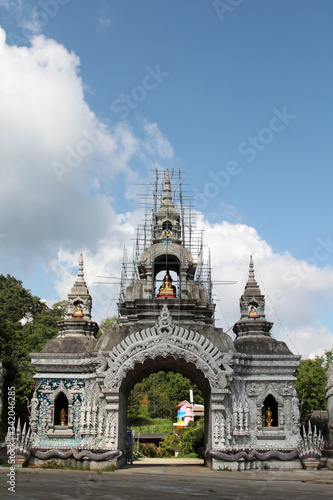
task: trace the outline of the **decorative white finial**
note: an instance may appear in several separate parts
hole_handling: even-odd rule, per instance
[[[81,252],[79,260],[78,273],[76,283],[84,283],[84,266],[83,259],[83,255]]]
[[[162,204],[168,204],[168,205],[172,204],[173,207],[173,205],[171,193],[171,186],[169,174],[169,170],[167,169],[166,169],[164,185],[164,189],[162,201]]]
[[[250,281],[255,281],[254,271],[254,267],[253,262],[252,255],[250,256],[249,273],[249,281],[252,280]]]

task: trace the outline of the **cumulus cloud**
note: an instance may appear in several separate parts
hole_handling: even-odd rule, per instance
[[[172,146],[168,140],[161,132],[158,127],[158,123],[152,123],[145,120],[144,123],[144,129],[147,135],[147,140],[143,143],[148,153],[153,154],[151,153],[157,154],[163,159],[169,159],[173,157],[174,153]]]
[[[325,350],[333,348],[333,335],[322,322],[322,317],[331,309],[333,288],[333,269],[328,267],[324,269],[313,265],[309,267],[305,261],[297,260],[289,254],[279,254],[274,252],[272,248],[257,232],[254,228],[241,224],[232,224],[225,222],[210,224],[202,214],[197,214],[196,228],[204,231],[204,243],[211,251],[213,282],[235,280],[236,284],[214,285],[214,299],[216,303],[216,326],[223,327],[234,338],[233,332],[229,330],[240,317],[239,299],[243,292],[248,277],[249,257],[253,255],[256,277],[262,293],[266,296],[266,318],[274,324],[271,333],[274,338],[284,341],[294,354],[300,354],[305,358],[323,354]],[[95,253],[89,252],[85,256],[85,266],[87,282],[94,301],[95,318],[99,321],[116,313],[116,304],[119,294],[119,284],[114,278],[120,278],[123,255],[123,245],[127,246],[131,260],[132,245],[136,227],[143,219],[142,209],[116,217],[113,227],[112,235],[103,241]],[[78,255],[61,251],[53,264],[57,268],[57,275],[62,277],[57,284],[57,290],[64,300],[75,278],[67,271],[77,267]],[[304,274],[304,269],[310,271],[309,275]],[[300,277],[296,285],[295,276]],[[294,281],[294,286],[290,287],[290,281]],[[97,276],[111,277],[101,279]]]
[[[133,193],[126,186],[132,186],[141,169],[144,176],[146,171],[144,166],[166,155],[168,141],[160,135],[156,123],[149,127],[148,121],[137,136],[127,123],[115,123],[112,128],[99,120],[86,103],[84,95],[84,87],[80,74],[80,59],[54,40],[48,39],[42,35],[32,38],[30,48],[6,45],[4,31],[0,29],[1,72],[0,91],[0,145],[2,153],[2,182],[0,186],[0,208],[2,215],[0,233],[8,235],[2,242],[2,250],[12,262],[16,259],[18,265],[29,267],[36,258],[45,265],[61,248],[73,251],[86,245],[89,231],[89,251],[95,252],[103,238],[107,238],[117,217],[112,206],[112,200],[121,185],[130,197]],[[130,164],[135,160],[135,170]]]
[[[120,291],[120,279],[122,275],[122,266],[124,258],[132,259],[132,247],[137,225],[142,222],[144,214],[142,208],[131,213],[121,214],[114,218],[110,232],[105,239],[100,241],[98,247],[95,251],[82,247],[81,251],[84,257],[85,279],[93,299],[93,315],[98,321],[117,314],[117,304]],[[79,257],[79,253],[61,249],[48,266],[48,271],[54,275],[57,294],[61,300],[65,300],[75,280]]]
[[[272,334],[276,339],[285,341],[292,351],[307,357],[322,353],[333,346],[333,334],[323,325],[322,318],[332,309],[333,289],[333,268],[328,266],[323,268],[305,261],[296,259],[288,253],[282,254],[275,253],[272,248],[257,232],[254,228],[241,224],[231,224],[227,222],[211,224],[205,220],[202,214],[198,214],[197,226],[204,230],[205,242],[211,250],[213,281],[227,280],[237,280],[236,285],[216,285],[214,289],[217,305],[216,309],[217,325],[227,329],[233,325],[240,317],[239,306],[239,299],[242,294],[248,277],[249,257],[253,256],[257,281],[266,299],[266,318],[274,323]]]
[[[86,103],[80,71],[80,59],[55,41],[39,36],[32,38],[30,48],[6,45],[4,31],[0,28],[0,137],[2,180],[0,187],[0,238],[3,272],[15,274],[17,265],[26,270],[38,261],[54,281],[59,295],[64,300],[75,278],[69,271],[77,266],[80,251],[84,253],[86,274],[98,320],[115,313],[119,287],[115,279],[120,278],[124,243],[130,254],[136,227],[144,219],[141,209],[124,214],[113,202],[118,192],[134,200],[136,192],[135,182],[146,177],[146,169],[155,165],[171,166],[175,161],[172,146],[156,124],[142,120],[140,132],[135,132],[125,123],[115,123],[111,127],[99,120]],[[330,266],[322,267],[324,247],[308,262],[296,259],[288,253],[278,254],[252,227],[224,222],[210,223],[198,212],[196,226],[204,230],[205,244],[211,249],[213,281],[236,280],[236,285],[215,285],[217,325],[227,330],[239,319],[239,300],[247,280],[249,256],[253,255],[258,283],[266,296],[267,318],[275,323],[272,333],[274,337],[286,341],[292,351],[301,353],[306,357],[333,347],[333,335],[325,328],[324,318],[332,309],[333,270]],[[98,276],[111,276],[112,284],[100,284]]]

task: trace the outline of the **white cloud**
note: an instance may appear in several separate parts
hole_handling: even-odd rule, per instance
[[[333,347],[333,335],[324,325],[321,320],[322,315],[332,310],[333,276],[333,268],[322,269],[314,266],[308,279],[304,276],[297,289],[291,289],[286,277],[304,267],[305,263],[294,258],[288,254],[277,254],[258,234],[254,228],[239,224],[234,225],[226,222],[210,224],[205,220],[202,214],[198,214],[196,227],[204,230],[204,243],[211,249],[213,281],[226,280],[238,280],[236,285],[215,285],[214,290],[217,302],[216,313],[216,325],[227,330],[240,318],[239,299],[242,294],[248,277],[249,257],[252,253],[254,259],[256,278],[263,294],[266,295],[266,318],[274,323],[271,333],[274,338],[285,342],[294,354],[302,354],[303,358],[316,355],[321,355],[324,351]],[[119,292],[119,284],[107,285],[93,283],[97,281],[104,281],[97,276],[110,276],[112,281],[121,274],[123,244],[126,244],[131,258],[132,245],[136,227],[142,221],[143,212],[139,210],[135,212],[119,215],[113,225],[112,232],[99,246],[96,251],[85,254],[85,269],[90,291],[93,297],[95,314],[98,321],[116,313],[116,303]],[[61,299],[64,299],[74,280],[74,276],[69,277],[64,270],[77,267],[78,255],[61,251],[53,265],[60,266],[57,274],[62,277],[57,286],[59,293],[64,292]],[[274,294],[274,290],[279,290],[279,294]]]
[[[102,29],[106,29],[110,27],[111,25],[111,20],[108,18],[103,17],[99,17],[98,20],[99,27]]]
[[[288,335],[292,340],[298,350],[303,356],[304,359],[323,355],[325,351],[333,348],[333,334],[324,326],[313,317],[313,323],[306,323],[288,331]],[[287,338],[286,341],[288,343]]]
[[[119,215],[115,218],[110,231],[107,237],[99,242],[99,245],[95,252],[82,248],[81,250],[84,256],[85,276],[88,287],[93,299],[93,309],[94,315],[99,321],[106,317],[111,316],[117,313],[116,307],[119,295],[120,287],[120,282],[125,244],[127,248],[128,259],[132,259],[132,245],[136,230],[137,225],[141,223],[144,215],[143,210],[140,209],[135,212]],[[48,267],[48,272],[57,276],[56,281],[56,290],[61,300],[65,300],[75,280],[75,274],[78,264],[79,254],[67,251],[61,249],[58,253],[57,258],[52,261]]]
[[[173,157],[174,152],[172,146],[168,140],[161,132],[158,127],[157,123],[151,123],[146,120],[144,122],[144,129],[147,135],[147,139],[144,143],[145,148],[149,154],[157,154],[163,159],[169,159]]]
[[[85,101],[78,57],[53,40],[40,36],[32,38],[30,47],[6,46],[4,31],[0,28],[1,73],[0,88],[0,146],[2,153],[2,182],[0,186],[0,207],[2,218],[0,233],[9,235],[2,242],[2,249],[8,260],[28,268],[36,260],[46,264],[61,248],[74,252],[88,245],[88,251],[95,252],[101,241],[109,236],[116,215],[112,206],[112,200],[121,186],[122,192],[127,190],[129,196],[134,195],[127,186],[132,186],[142,168],[145,177],[145,166],[165,155],[166,141],[159,132],[154,122],[152,134],[148,121],[138,137],[126,123],[115,124],[112,129],[100,122]],[[135,171],[131,165],[135,160]]]
[[[19,264],[25,271],[36,262],[40,262],[55,282],[59,296],[65,290],[65,296],[75,277],[69,276],[67,270],[77,266],[79,253],[84,253],[87,278],[94,301],[96,314],[99,320],[114,312],[119,289],[117,285],[102,285],[94,283],[99,275],[120,277],[124,242],[131,253],[132,239],[137,225],[143,218],[141,210],[125,214],[115,207],[113,202],[118,192],[125,193],[128,198],[134,198],[134,183],[146,174],[146,167],[174,162],[173,147],[155,124],[143,121],[141,135],[135,134],[126,123],[115,124],[112,129],[100,122],[85,101],[78,57],[53,40],[40,36],[33,38],[30,47],[6,46],[4,30],[0,29],[0,147],[2,153],[0,195],[0,211],[2,218],[0,225],[1,249],[3,271],[13,273]],[[315,354],[332,347],[332,334],[326,329],[322,318],[332,311],[333,271],[331,267],[321,268],[317,265],[297,260],[289,254],[277,254],[255,229],[242,224],[232,224],[225,222],[211,224],[199,213],[197,225],[205,230],[205,243],[212,251],[213,280],[237,280],[237,284],[216,286],[217,310],[217,326],[230,327],[239,319],[239,300],[247,279],[249,256],[253,255],[258,281],[266,298],[268,320],[276,322],[272,332],[275,338],[286,341],[290,348],[294,349],[284,331],[286,331],[299,352],[306,356]],[[56,175],[55,164],[63,168],[63,175]]]
[[[22,30],[20,37],[22,38],[28,38],[32,35],[38,34],[47,23],[50,17],[54,17],[57,13],[60,7],[56,1],[52,4],[47,5],[46,1],[42,6],[30,0],[0,0],[0,6],[4,8],[15,17],[18,25]]]
[[[213,281],[226,280],[237,280],[237,285],[221,285],[213,287],[218,300],[216,309],[217,325],[227,329],[240,318],[239,301],[248,277],[249,257],[253,256],[257,281],[266,299],[266,318],[274,323],[272,334],[274,338],[284,341],[293,352],[302,354],[305,358],[333,347],[333,335],[320,320],[333,309],[333,269],[329,266],[322,268],[294,258],[289,254],[279,254],[274,252],[270,245],[260,237],[254,228],[241,224],[231,224],[226,222],[210,224],[199,214],[197,223],[199,227],[204,229],[205,243],[211,249]]]

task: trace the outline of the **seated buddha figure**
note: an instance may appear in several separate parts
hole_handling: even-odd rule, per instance
[[[63,426],[67,425],[66,424],[66,417],[67,415],[64,408],[63,408],[60,413],[60,424]]]
[[[252,303],[251,308],[249,312],[249,318],[258,318],[259,316],[256,309],[254,305]]]
[[[82,307],[81,303],[77,303],[76,306],[75,313],[74,311],[73,317],[82,317],[84,316]]]
[[[168,271],[167,271],[164,277],[163,282],[159,289],[159,292],[157,296],[158,298],[169,297],[176,297],[176,288],[172,283],[172,279]]]

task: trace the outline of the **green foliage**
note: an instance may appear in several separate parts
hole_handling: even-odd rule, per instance
[[[6,393],[8,387],[14,386],[16,394],[16,415],[26,422],[27,416],[26,398],[31,398],[33,386],[33,371],[30,361],[29,352],[39,352],[48,340],[54,337],[57,333],[57,322],[62,319],[63,309],[63,302],[58,303],[51,309],[43,302],[22,286],[22,282],[9,275],[0,275],[0,357],[7,372],[5,380],[4,397],[5,404],[3,421],[7,422]]]
[[[160,449],[158,455],[162,457],[169,456],[174,456],[175,452],[179,452],[181,449],[181,444],[180,437],[177,435],[173,433],[163,437],[161,442],[160,445]]]
[[[179,430],[179,435],[173,433],[163,437],[158,454],[158,456],[164,457],[167,456],[174,456],[177,451],[181,456],[193,454],[197,457],[200,453],[200,448],[203,448],[204,444],[204,419],[202,419],[198,422],[189,422],[188,426]]]
[[[108,331],[110,330],[117,325],[118,319],[116,315],[112,316],[114,317],[108,317],[101,321],[100,326],[103,331]]]
[[[301,404],[301,420],[304,421],[305,417],[310,414],[313,410],[325,410],[326,408],[325,390],[326,384],[326,373],[329,363],[332,362],[333,356],[333,348],[329,351],[326,351],[323,356],[317,356],[313,359],[301,360],[296,375],[297,379],[295,386],[297,392],[297,396]]]
[[[179,453],[177,456],[177,458],[199,458],[199,455],[197,453],[193,452],[189,453]]]
[[[68,304],[67,300],[63,300],[57,302],[52,305],[52,310],[55,316],[61,319],[58,320],[64,319],[66,315]]]
[[[52,459],[54,460],[48,460],[44,463],[37,467],[44,469],[49,469],[72,470],[90,470],[90,464],[87,460],[87,462],[76,462],[73,460],[64,460],[58,459],[60,460],[56,460]]]
[[[191,382],[190,380],[179,373],[175,373],[171,371],[160,371],[151,375],[135,385],[130,394],[128,408],[129,425],[133,425],[132,422],[141,417],[150,418],[166,418],[175,421],[177,412],[177,404],[181,401],[189,398],[189,390],[193,389],[195,402],[199,404],[203,404],[203,398],[201,392],[196,385]]]
[[[116,315],[112,316],[114,317],[108,317],[102,320],[100,324],[100,328],[97,334],[97,338],[101,338],[100,337],[104,332],[108,332],[109,331],[117,325],[118,321],[118,319]]]
[[[131,427],[132,427],[136,434],[139,433],[169,433],[173,432],[173,420],[169,419],[165,419],[157,418],[159,419],[141,418],[137,418],[132,421]]]
[[[186,428],[180,429],[181,449],[182,453],[186,453],[187,454],[192,452],[199,453],[200,448],[203,448],[204,444],[204,421],[202,418],[198,423],[193,421],[188,424]]]
[[[328,419],[317,417],[315,417],[311,416],[310,418],[312,429],[315,425],[317,429],[318,432],[320,430],[324,438],[328,438],[329,434],[328,423]],[[306,429],[307,431],[307,427],[305,425]]]
[[[157,448],[152,444],[150,444],[142,445],[140,442],[139,446],[139,450],[144,456],[149,458],[153,458],[157,457]]]

